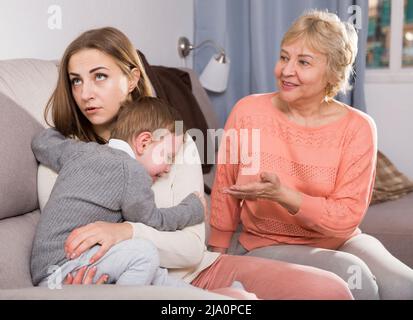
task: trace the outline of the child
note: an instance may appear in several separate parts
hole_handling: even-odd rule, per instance
[[[89,264],[89,260],[98,250],[99,246],[94,247],[74,260],[69,260],[64,251],[64,242],[73,229],[96,221],[119,222],[125,220],[144,223],[159,230],[172,231],[203,222],[204,218],[205,205],[200,195],[190,194],[179,205],[169,208],[157,208],[154,201],[154,195],[151,189],[152,182],[169,171],[171,162],[183,141],[183,134],[178,135],[175,131],[175,122],[178,117],[177,112],[159,99],[146,97],[134,102],[128,102],[122,108],[108,144],[86,143],[66,138],[54,129],[46,129],[32,140],[32,149],[37,159],[59,173],[58,177],[50,197],[42,213],[37,228],[32,251],[31,270],[34,285],[60,284],[67,274]],[[167,276],[167,270],[159,267],[159,259],[157,250],[151,242],[141,239],[134,239],[121,242],[113,247],[98,261],[92,265],[98,266],[96,280],[103,274],[109,275],[107,283],[116,283],[122,285],[156,285],[189,286],[182,281]]]

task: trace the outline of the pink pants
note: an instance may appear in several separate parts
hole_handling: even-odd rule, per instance
[[[229,287],[235,281],[241,282],[247,291],[253,293],[260,299],[302,299],[339,300],[354,299],[346,283],[339,277],[333,273],[312,267],[261,258],[245,256],[222,255],[208,268],[204,270],[193,280],[191,284],[197,287],[217,292],[222,288]]]

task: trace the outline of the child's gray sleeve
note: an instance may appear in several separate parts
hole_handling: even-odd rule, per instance
[[[83,142],[78,141],[64,137],[61,133],[54,129],[49,128],[42,131],[34,137],[31,144],[32,150],[37,160],[42,164],[48,167],[57,172],[59,172],[65,161],[68,157],[76,151]]]
[[[204,221],[204,210],[203,205],[199,199],[195,194],[188,195],[179,205],[168,208],[157,208],[154,199],[154,194],[151,188],[152,182],[150,177],[142,166],[128,161],[128,164],[125,164],[125,174],[126,180],[124,194],[122,201],[122,213],[125,220],[133,222],[140,222],[161,231],[176,231],[192,225],[198,224]]]

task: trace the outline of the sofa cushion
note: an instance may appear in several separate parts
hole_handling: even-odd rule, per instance
[[[0,93],[0,125],[1,131],[0,148],[2,156],[0,170],[0,219],[20,215],[38,209],[36,180],[37,174],[37,162],[31,150],[31,141],[34,135],[44,128],[24,110],[11,99]]]
[[[4,289],[28,287],[32,287],[32,282],[30,272],[30,260],[32,247],[36,226],[40,217],[40,212],[38,210],[24,215],[23,216],[0,220],[0,255],[1,259],[0,276],[0,289]]]
[[[413,193],[409,193],[409,194],[397,200],[371,205],[368,210],[360,226],[362,231],[375,237],[380,240],[383,244],[392,254],[412,268],[413,268]]]

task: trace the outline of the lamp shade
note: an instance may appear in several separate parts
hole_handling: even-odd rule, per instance
[[[205,68],[202,72],[199,79],[203,87],[208,90],[214,92],[222,92],[226,90],[228,81],[229,71],[230,65],[230,61],[228,58],[222,59],[222,57],[218,57],[212,56],[210,60]]]

